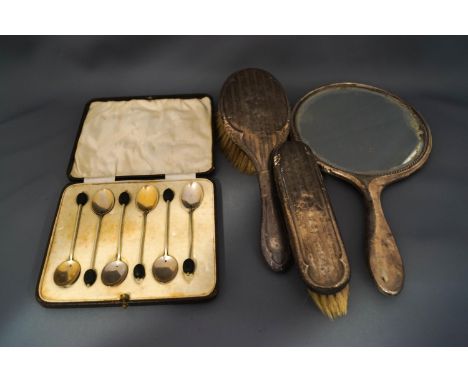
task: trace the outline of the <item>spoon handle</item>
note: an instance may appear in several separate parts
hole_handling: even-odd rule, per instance
[[[166,213],[165,235],[164,248],[164,256],[167,256],[168,254],[168,250],[169,230],[169,225],[170,211],[170,207],[171,201],[169,200],[165,203],[167,204]]]
[[[145,239],[146,232],[147,218],[148,212],[145,211],[143,214],[143,223],[141,236],[140,241],[140,249],[139,260],[138,264],[142,264],[143,260],[144,251]]]
[[[190,209],[189,212],[189,232],[190,236],[189,247],[189,253],[188,258],[190,258],[190,260],[193,256],[193,241],[194,237],[193,232],[193,209]]]
[[[404,275],[404,269],[403,262],[401,257],[393,235],[384,215],[380,199],[382,186],[376,183],[371,183],[365,195],[368,207],[369,264],[373,278],[379,290],[383,293],[389,295],[395,295],[399,293],[403,287]]]
[[[96,230],[96,234],[94,243],[91,261],[91,264],[90,269],[94,269],[96,256],[97,249],[100,232],[101,229],[102,217],[103,219],[102,215],[99,215],[99,218]]]
[[[78,209],[75,221],[74,229],[73,234],[72,243],[70,248],[69,259],[71,261],[73,260],[76,244],[78,230],[81,218],[81,214],[83,205],[82,204],[78,204]]]
[[[122,210],[120,222],[119,236],[118,239],[117,258],[118,261],[122,260],[121,259],[122,238],[123,234],[123,225],[126,208],[126,204],[123,204],[122,206]]]

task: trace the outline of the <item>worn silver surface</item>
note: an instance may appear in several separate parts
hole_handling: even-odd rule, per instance
[[[3,302],[0,317],[0,345],[113,345],[172,346],[193,345],[343,345],[403,346],[420,345],[468,345],[467,231],[468,187],[466,154],[468,150],[468,121],[466,69],[468,65],[468,38],[444,37],[348,37],[128,38],[119,36],[114,38],[0,38],[0,130],[0,171],[2,178],[0,193],[1,242],[0,297]],[[406,286],[397,298],[384,297],[375,288],[368,271],[364,239],[365,207],[359,193],[349,184],[325,175],[325,181],[350,262],[352,272],[348,316],[331,323],[307,300],[303,283],[294,267],[284,274],[275,274],[266,267],[259,251],[260,203],[256,177],[242,174],[230,164],[216,146],[214,153],[218,238],[219,293],[215,299],[205,303],[113,308],[45,309],[35,301],[34,290],[61,191],[67,183],[66,169],[85,103],[92,97],[208,92],[216,99],[224,79],[234,71],[247,66],[263,67],[272,73],[283,84],[292,105],[312,88],[332,82],[353,81],[372,84],[398,94],[418,109],[430,125],[434,140],[433,152],[427,165],[405,181],[389,186],[382,196],[387,218],[405,256]]]

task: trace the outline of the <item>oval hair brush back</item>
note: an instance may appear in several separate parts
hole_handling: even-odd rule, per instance
[[[218,126],[220,133],[220,144],[227,157],[241,170],[248,173],[256,172],[259,180],[262,204],[262,215],[261,244],[264,257],[271,268],[275,271],[281,271],[285,269],[290,259],[289,244],[285,237],[285,230],[276,204],[271,175],[270,157],[271,151],[287,139],[289,132],[290,113],[288,100],[280,83],[269,73],[263,70],[250,68],[238,71],[229,76],[222,88],[218,104]]]

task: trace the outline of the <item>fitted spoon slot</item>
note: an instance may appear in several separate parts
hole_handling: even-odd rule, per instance
[[[138,193],[136,199],[136,204],[139,209],[143,212],[143,220],[140,241],[139,261],[135,266],[133,272],[134,278],[139,281],[145,278],[146,274],[145,268],[143,262],[145,242],[147,225],[147,216],[156,206],[159,200],[159,192],[154,186],[150,185],[146,185],[141,188]]]
[[[174,193],[172,189],[168,188],[163,192],[163,198],[166,203],[166,217],[165,230],[164,249],[164,253],[160,256],[154,261],[152,270],[154,278],[161,283],[167,283],[173,280],[177,274],[178,270],[178,263],[176,259],[168,253],[168,249],[170,220],[170,205],[174,197]]]
[[[188,209],[189,217],[189,251],[188,258],[185,259],[183,263],[183,273],[189,276],[194,274],[196,266],[193,256],[193,244],[194,240],[193,219],[193,214],[195,210],[199,207],[203,199],[204,194],[202,186],[197,182],[189,182],[183,189],[181,196],[181,201],[184,207]]]
[[[81,272],[81,267],[78,261],[74,260],[74,255],[76,246],[76,242],[80,224],[82,211],[82,207],[87,203],[88,197],[86,193],[82,192],[76,196],[76,202],[78,206],[73,233],[72,243],[70,248],[69,259],[59,264],[54,273],[54,281],[57,285],[62,287],[66,287],[70,286],[75,283],[79,276]]]
[[[97,272],[95,268],[96,257],[100,235],[103,217],[112,210],[114,206],[115,200],[113,193],[108,189],[104,188],[95,193],[93,197],[92,204],[92,209],[94,213],[98,216],[98,222],[96,227],[96,231],[93,249],[91,257],[90,268],[85,272],[84,276],[84,280],[85,284],[89,287],[93,285],[97,278]]]
[[[111,286],[115,286],[120,284],[124,281],[127,276],[128,272],[128,266],[126,262],[122,260],[121,252],[122,250],[122,239],[124,227],[124,222],[126,207],[130,201],[130,195],[125,191],[120,194],[119,198],[119,202],[122,206],[121,218],[120,222],[119,233],[117,248],[117,254],[115,259],[107,264],[104,268],[101,274],[101,278],[104,285]]]

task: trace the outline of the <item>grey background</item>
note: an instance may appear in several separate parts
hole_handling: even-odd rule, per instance
[[[468,189],[466,152],[468,137],[468,39],[451,37],[341,37],[121,38],[4,38],[0,38],[0,260],[0,345],[13,345],[333,345],[468,345],[467,233]],[[332,322],[322,316],[309,300],[294,267],[284,274],[273,274],[264,264],[259,251],[260,208],[256,178],[238,173],[215,147],[215,176],[220,186],[218,190],[219,295],[208,303],[158,305],[128,308],[92,308],[46,309],[35,300],[35,287],[58,199],[67,180],[66,169],[84,105],[90,98],[120,96],[201,92],[211,94],[216,100],[223,81],[232,71],[253,65],[272,72],[283,83],[292,104],[308,91],[323,84],[342,81],[363,82],[387,89],[407,100],[422,113],[432,129],[434,145],[431,157],[423,169],[409,178],[388,188],[383,197],[384,209],[397,240],[406,268],[406,285],[401,295],[392,299],[379,294],[370,279],[365,256],[364,206],[360,194],[349,185],[327,176],[326,181],[352,267],[351,291],[348,316]]]

